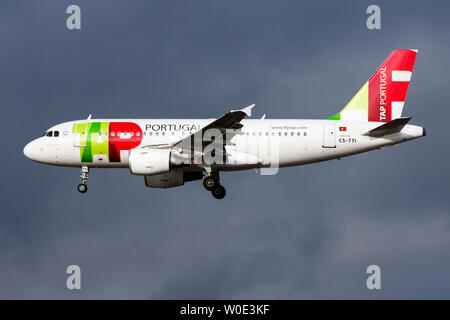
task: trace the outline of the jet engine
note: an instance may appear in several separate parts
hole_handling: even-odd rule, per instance
[[[171,168],[171,150],[163,149],[134,149],[130,151],[129,158],[129,167],[132,174],[141,175],[153,175],[165,173],[169,172]]]

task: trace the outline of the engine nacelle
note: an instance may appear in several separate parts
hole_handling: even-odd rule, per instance
[[[169,188],[183,185],[184,183],[183,175],[183,171],[179,169],[174,169],[169,172],[150,176],[145,176],[145,183],[147,187],[158,188]]]
[[[185,172],[181,168],[177,168],[169,171],[170,172],[149,176],[145,176],[145,183],[147,187],[158,188],[170,188],[179,186],[184,185],[184,183],[189,181],[200,180],[203,178],[203,174],[201,171]]]
[[[170,163],[171,151],[166,149],[134,149],[130,151],[129,158],[129,167],[132,174],[141,175],[155,175],[163,173],[166,173],[170,171]]]

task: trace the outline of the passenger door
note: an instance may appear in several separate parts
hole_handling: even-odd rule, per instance
[[[87,132],[88,128],[88,123],[83,123],[79,124],[75,124],[74,133],[74,146],[77,147],[85,147],[86,145]]]
[[[335,135],[336,137],[335,128],[335,124],[333,123],[329,123],[331,124],[324,124],[323,129],[323,148],[336,148],[336,144]]]

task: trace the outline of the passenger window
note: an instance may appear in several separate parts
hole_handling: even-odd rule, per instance
[[[138,132],[135,134],[139,137],[140,136],[140,132]]]
[[[294,136],[294,132],[291,132],[291,136]]]
[[[59,131],[54,131],[54,137],[59,137]]]
[[[297,136],[300,136],[300,132],[297,132]]]
[[[48,137],[52,137],[53,135],[53,131],[49,131],[46,135]]]
[[[308,133],[304,132],[304,136],[308,135],[306,134]]]
[[[281,136],[281,132],[278,132],[278,135]]]
[[[115,136],[115,132],[111,132],[111,136]]]

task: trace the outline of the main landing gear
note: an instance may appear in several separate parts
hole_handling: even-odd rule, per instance
[[[207,174],[204,179],[203,182],[203,186],[204,186],[206,190],[210,191],[213,196],[217,199],[222,199],[225,197],[226,193],[226,189],[220,184],[220,180],[218,172],[207,172]]]
[[[81,170],[81,174],[80,178],[82,179],[82,183],[78,185],[78,187],[77,188],[80,193],[85,193],[87,190],[88,189],[87,184],[89,169],[87,166],[82,166],[80,172]]]

